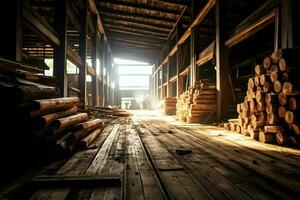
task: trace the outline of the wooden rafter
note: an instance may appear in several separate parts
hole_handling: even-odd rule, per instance
[[[135,18],[130,18],[122,16],[111,15],[106,13],[102,13],[104,14],[101,14],[102,19],[108,19],[120,21],[125,22],[131,22],[144,25],[157,27],[168,29],[171,29],[172,27],[172,25],[163,24],[159,23],[150,22],[143,20],[142,20]]]
[[[125,26],[130,28],[146,30],[146,31],[159,32],[168,34],[170,31],[170,29],[167,29],[163,28],[153,25],[153,26],[148,25],[144,25],[137,23],[131,22],[115,21],[117,20],[107,19],[106,18],[102,20],[104,23],[105,24],[109,24],[121,26]]]
[[[155,36],[166,38],[167,38],[168,35],[164,33],[150,31],[138,29],[136,28],[132,28],[124,26],[109,24],[105,24],[105,27],[109,29],[109,30],[112,29],[117,30],[115,29],[120,30],[124,30],[126,31],[139,33],[144,34],[149,34]]]
[[[149,10],[157,12],[168,13],[178,15],[182,12],[181,11],[165,8],[154,6],[147,4],[143,4],[130,2],[118,0],[101,0],[101,3],[106,3],[118,5],[123,6],[135,8],[140,9]]]
[[[142,37],[155,39],[164,40],[166,41],[168,39],[165,37],[159,36],[157,35],[147,34],[143,32],[129,31],[122,29],[110,27],[108,31],[110,32],[114,32],[118,33],[127,34],[134,36],[140,36]]]

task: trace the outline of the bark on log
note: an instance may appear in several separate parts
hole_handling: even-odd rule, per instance
[[[58,98],[50,99],[36,100],[31,103],[31,109],[33,110],[31,113],[32,118],[42,115],[44,115],[58,111],[76,106],[79,102],[79,98],[77,97],[67,97],[63,98]]]
[[[101,128],[100,130],[99,128],[95,130],[88,135],[83,139],[81,140],[80,145],[81,148],[86,148],[92,144],[92,143],[101,133]]]
[[[62,118],[57,119],[51,122],[50,126],[53,128],[57,129],[65,127],[68,127],[80,122],[87,121],[88,119],[88,115],[85,113],[81,113],[79,114],[78,114]]]
[[[68,109],[46,115],[42,116],[38,118],[37,117],[36,123],[37,127],[41,128],[45,128],[46,127],[54,120],[60,118],[66,117],[72,115],[76,113],[78,109],[76,106],[72,106],[74,107]]]

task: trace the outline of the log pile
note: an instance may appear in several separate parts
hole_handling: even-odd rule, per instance
[[[87,110],[91,115],[96,116],[102,118],[102,117],[109,118],[127,117],[133,116],[131,115],[133,114],[123,109],[110,107],[91,106],[86,106]]]
[[[176,105],[177,101],[176,97],[165,97],[163,103],[163,114],[168,115],[175,115],[176,113]]]
[[[189,88],[189,90],[183,93],[179,98],[177,105],[177,118],[181,121],[185,121],[189,123],[201,123],[208,122],[208,120],[212,120],[215,112],[216,106],[216,89],[214,81],[204,80],[196,81],[194,87]]]
[[[43,75],[40,69],[34,68],[15,62],[9,61],[4,59],[0,59],[0,87],[1,97],[0,102],[1,108],[1,127],[5,130],[10,130],[10,133],[5,135],[2,141],[21,141],[15,144],[21,148],[30,146],[31,149],[42,149],[50,152],[56,150],[74,151],[78,147],[87,147],[101,131],[102,120],[89,120],[87,113],[78,113],[78,108],[79,100],[77,97],[67,98],[60,98],[60,91],[57,86],[58,84],[56,77],[48,77]],[[6,145],[1,143],[0,145],[4,147]]]
[[[269,57],[264,58],[263,65],[257,65],[255,68],[255,77],[249,79],[248,84],[247,92],[243,102],[237,105],[238,119],[225,124],[224,127],[230,130],[234,130],[240,132],[245,135],[265,143],[271,143],[281,145],[287,145],[289,144],[298,145],[300,141],[300,121],[298,117],[300,116],[300,93],[299,82],[296,77],[299,72],[297,59],[297,49],[283,49],[272,53]]]
[[[53,147],[59,148],[68,151],[73,151],[83,143],[87,146],[87,144],[91,144],[92,140],[88,135],[91,134],[95,135],[100,132],[101,125],[103,121],[99,119],[89,120],[87,113],[78,113],[79,97],[68,97],[64,98],[55,98],[51,99],[35,100],[31,103],[30,108],[30,116],[31,120],[33,137]],[[96,129],[100,129],[96,131]],[[93,139],[96,137],[92,137]]]

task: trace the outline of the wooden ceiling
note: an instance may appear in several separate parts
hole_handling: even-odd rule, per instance
[[[178,19],[189,5],[189,0],[95,0],[102,21],[115,57],[120,57],[136,59],[143,59],[153,61],[159,57],[164,46],[166,46],[166,43]],[[187,13],[187,16],[183,16],[183,21],[187,26],[189,23],[189,17]]]

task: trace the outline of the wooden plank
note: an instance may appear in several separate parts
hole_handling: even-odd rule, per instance
[[[207,137],[209,133],[202,137],[201,134],[196,133],[189,129],[187,132],[179,130],[178,127],[171,129],[177,134],[172,134],[166,135],[166,141],[173,143],[180,140],[180,145],[184,145],[187,141],[191,146],[185,147],[192,149],[194,153],[199,154],[196,152],[204,152],[200,155],[208,155],[213,158],[217,161],[225,164],[219,167],[224,170],[234,167],[232,170],[228,169],[230,171],[238,171],[238,178],[242,173],[244,177],[249,177],[249,179],[245,178],[244,181],[238,181],[240,187],[251,196],[259,191],[259,195],[261,195],[269,198],[274,195],[273,192],[277,192],[275,194],[284,198],[288,196],[292,196],[294,194],[290,194],[281,190],[274,190],[275,185],[271,186],[269,180],[264,180],[261,176],[251,175],[253,172],[250,168],[245,170],[245,164],[241,165],[235,161],[240,160],[229,156],[231,153],[224,157],[224,153],[221,153],[219,148],[226,146],[222,143],[216,145],[215,140],[216,136],[210,136],[212,139],[208,141]],[[249,191],[256,191],[257,185],[261,185],[259,186],[265,189],[252,193]],[[209,158],[204,158],[196,163],[200,163],[209,161]],[[184,161],[185,164],[193,163],[192,160]],[[243,182],[249,183],[250,182],[254,185],[248,184],[245,185]],[[192,132],[193,137],[187,136]],[[196,139],[200,137],[201,136],[201,141]],[[167,147],[172,145],[168,143],[166,146]],[[159,123],[155,123],[156,126],[159,126]],[[234,181],[237,178],[232,177]],[[202,129],[207,130],[203,126]],[[184,130],[187,128],[179,128]],[[238,148],[234,147],[235,151]],[[212,166],[216,166],[214,163]],[[211,174],[210,172],[205,174]],[[231,195],[235,195],[233,192]],[[178,134],[180,133],[185,135]],[[215,180],[215,178],[211,180]],[[227,147],[230,148],[230,146]],[[236,184],[236,182],[233,183]]]
[[[56,174],[59,175],[81,175],[86,174],[87,169],[90,167],[90,164],[95,158],[98,154],[102,148],[100,150],[96,148],[84,151],[79,152],[74,155]],[[46,189],[41,189],[35,192],[33,196],[29,199],[50,199],[56,197],[62,199],[67,196],[70,191],[70,188],[59,189],[49,188],[44,188]],[[103,129],[101,136],[100,134],[100,136],[94,143],[96,147],[102,147],[108,136],[110,135],[114,136],[115,132],[111,131],[113,130],[115,131],[113,128],[117,125],[113,125],[119,120],[117,120]]]
[[[33,184],[36,187],[66,187],[73,186],[90,187],[105,186],[114,185],[112,186],[121,185],[121,183],[120,176],[116,174],[116,175],[96,175],[91,176],[81,175],[72,176],[68,175],[56,175],[38,176],[31,180],[30,180],[29,184]]]

